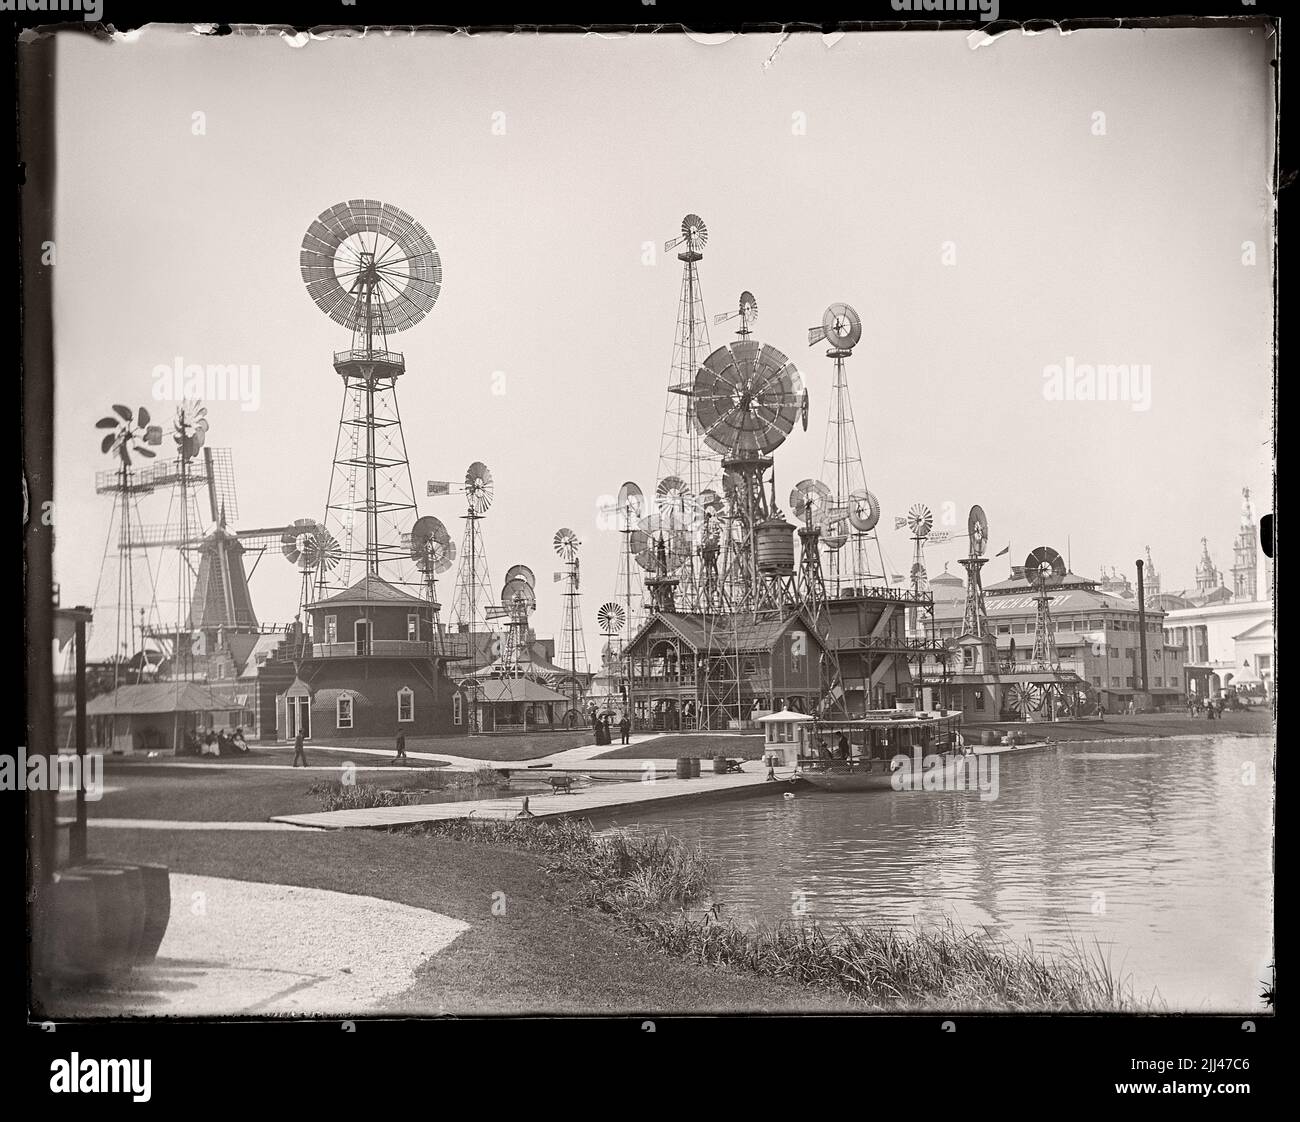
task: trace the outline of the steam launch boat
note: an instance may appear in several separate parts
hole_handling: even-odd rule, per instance
[[[971,757],[958,734],[960,715],[887,710],[870,712],[862,718],[815,718],[788,710],[759,719],[765,728],[765,755],[795,769],[795,776],[812,787],[834,791],[896,791],[954,789],[962,782]]]

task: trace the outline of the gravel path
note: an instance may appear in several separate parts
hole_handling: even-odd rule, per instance
[[[385,1001],[410,988],[415,971],[427,958],[447,948],[470,925],[438,913],[385,900],[294,886],[259,883],[173,873],[171,919],[156,961],[108,989],[63,995],[52,1011],[56,1017],[101,1016],[357,1015],[382,1011]]]

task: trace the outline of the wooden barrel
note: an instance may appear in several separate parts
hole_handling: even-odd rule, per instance
[[[701,773],[700,762],[700,758],[693,757],[689,759],[690,767],[690,777],[699,777]]]
[[[713,772],[716,774],[725,774],[727,769],[727,758],[716,754],[713,758]]]
[[[111,965],[100,938],[96,886],[91,878],[66,873],[42,891],[41,930],[36,949],[38,970],[65,979],[80,979],[106,976],[111,973]]]
[[[680,779],[685,779],[691,777],[691,772],[690,759],[686,757],[679,757],[676,762],[676,777]]]
[[[169,871],[166,866],[154,864],[129,864],[96,858],[89,863],[95,866],[136,869],[141,877],[144,907],[142,930],[135,957],[135,962],[142,963],[153,961],[169,924],[171,903]]]
[[[144,881],[139,869],[131,866],[89,864],[77,867],[71,871],[89,878],[94,882],[96,891],[96,906],[101,941],[113,972],[129,970],[134,963],[143,941],[145,908]]]

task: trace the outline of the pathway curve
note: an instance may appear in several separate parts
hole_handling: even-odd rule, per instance
[[[429,957],[443,952],[470,925],[447,915],[377,898],[288,885],[259,883],[173,873],[170,921],[156,960],[108,987],[59,997],[51,1011],[56,1018],[94,1016],[211,1016],[283,1014],[349,1016],[383,1011],[386,1002],[410,988],[416,971]]]

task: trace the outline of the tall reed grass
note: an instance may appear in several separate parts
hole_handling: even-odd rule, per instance
[[[665,952],[713,968],[721,967],[836,991],[879,1009],[1086,1011],[1147,1010],[1152,1002],[1135,997],[1130,980],[1118,976],[1100,950],[1074,942],[1062,953],[1046,956],[1032,946],[962,929],[950,921],[943,927],[914,929],[803,923],[749,928],[722,918],[715,903],[702,916],[689,913],[709,897],[711,861],[703,851],[666,833],[597,834],[583,821],[562,820],[460,820],[422,824],[404,830],[465,842],[511,848],[542,855],[544,867],[567,884],[575,901],[613,916]]]

